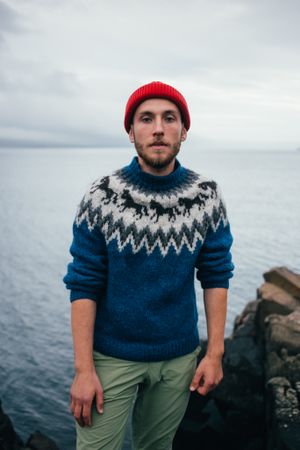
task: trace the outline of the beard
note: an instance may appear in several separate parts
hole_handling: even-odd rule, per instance
[[[153,154],[147,152],[147,148],[151,149],[151,145],[145,146],[135,141],[134,145],[139,156],[144,162],[144,163],[150,167],[158,170],[163,169],[169,165],[176,157],[179,152],[181,145],[181,141],[174,144],[172,146],[168,145],[165,147],[171,150],[166,153],[164,151]]]

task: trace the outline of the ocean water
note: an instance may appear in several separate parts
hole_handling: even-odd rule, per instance
[[[89,184],[97,178],[129,163],[134,153],[129,149],[0,149],[0,201],[1,211],[0,256],[0,394],[5,410],[11,417],[17,431],[25,441],[36,428],[55,439],[61,450],[71,450],[75,448],[75,433],[73,420],[69,412],[69,389],[73,374],[73,356],[70,329],[70,309],[68,294],[62,282],[70,258],[71,228],[77,206]],[[300,152],[203,152],[190,148],[181,151],[180,160],[183,164],[218,181],[224,194],[234,237],[233,256],[236,268],[234,277],[231,282],[226,330],[226,336],[230,335],[235,316],[241,312],[245,304],[256,297],[256,288],[263,282],[262,273],[274,266],[285,265],[296,271],[300,272],[300,179],[299,175]],[[201,337],[206,337],[206,330],[201,290],[196,286],[199,311],[199,329]],[[129,449],[129,437],[124,447]]]

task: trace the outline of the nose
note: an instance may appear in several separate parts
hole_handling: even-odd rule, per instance
[[[153,123],[153,134],[156,135],[162,135],[164,134],[163,125],[162,119],[160,117],[156,117]]]

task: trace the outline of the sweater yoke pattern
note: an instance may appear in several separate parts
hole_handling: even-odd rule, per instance
[[[214,181],[180,166],[180,178],[172,185],[163,183],[159,186],[135,178],[135,171],[130,171],[130,165],[111,174],[95,181],[82,200],[78,208],[75,220],[77,227],[85,220],[91,232],[97,226],[103,235],[107,245],[115,239],[120,253],[127,245],[131,244],[132,252],[136,253],[144,248],[149,256],[158,247],[163,257],[167,254],[172,246],[178,255],[184,246],[193,254],[199,242],[203,243],[209,226],[216,232],[222,221],[225,227],[228,222],[224,203],[217,185]]]

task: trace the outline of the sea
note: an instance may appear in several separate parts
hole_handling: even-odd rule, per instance
[[[55,440],[60,450],[75,450],[75,427],[69,408],[69,391],[74,373],[72,343],[70,329],[70,310],[69,295],[62,281],[70,258],[69,249],[72,237],[72,224],[77,207],[85,191],[94,180],[129,163],[134,155],[132,148],[23,149],[0,149],[0,287],[0,396],[4,410],[10,417],[18,433],[25,442],[33,431],[38,430]],[[217,181],[221,187],[225,199],[234,239],[232,250],[236,273],[230,284],[226,336],[230,336],[235,318],[248,302],[256,298],[256,290],[263,281],[263,273],[276,266],[286,266],[296,272],[300,270],[300,151],[203,151],[192,147],[180,150],[179,159],[182,164]],[[199,332],[202,339],[206,338],[206,327],[201,288],[196,282],[197,301],[199,313]],[[124,444],[124,450],[130,449],[130,428]]]

